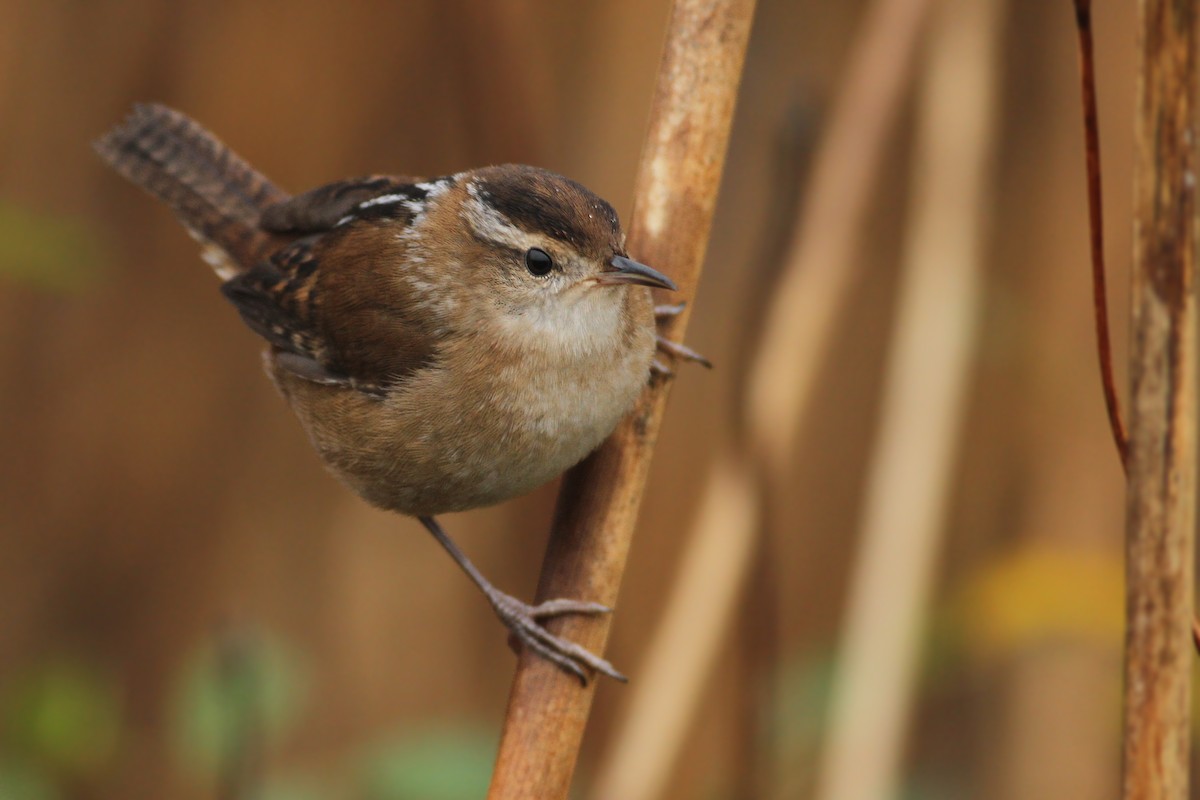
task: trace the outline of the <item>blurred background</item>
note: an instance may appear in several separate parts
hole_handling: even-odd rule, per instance
[[[627,219],[669,6],[666,0],[365,2],[343,3],[164,0],[0,0],[0,797],[10,800],[69,798],[462,798],[483,796],[515,662],[486,603],[415,521],[374,511],[325,473],[260,367],[258,347],[167,210],[104,168],[88,144],[140,101],[158,101],[192,114],[288,191],[373,171],[433,176],[491,162],[530,162],[570,175],[610,200]],[[948,433],[911,426],[900,463],[922,471],[925,440],[948,441],[926,530],[912,679],[905,684],[891,796],[910,798],[1115,798],[1119,766],[1122,474],[1104,417],[1092,326],[1073,10],[1068,0],[991,0],[969,34],[988,44],[932,61],[948,8],[984,2],[921,3],[891,125],[886,124],[844,265],[852,273],[793,435],[729,615],[712,621],[719,646],[703,670],[675,750],[659,755],[656,789],[617,750],[656,715],[636,708],[638,682],[700,513],[710,464],[737,435],[747,369],[797,221],[819,200],[808,188],[867,20],[881,2],[760,0],[708,259],[687,338],[717,369],[681,368],[661,435],[607,655],[634,684],[601,683],[575,783],[580,798],[627,781],[667,798],[835,798],[827,740],[860,543],[872,517],[894,356],[915,228],[954,238],[966,208],[978,247],[965,296],[937,277],[921,319],[968,309]],[[1095,16],[1117,372],[1124,388],[1135,39],[1134,4],[1103,4]],[[556,491],[550,486],[500,507],[444,518],[449,531],[497,586],[524,598],[533,593]],[[972,195],[939,208],[925,191],[931,154],[957,158],[963,140],[981,177]],[[962,103],[925,103],[940,74],[974,73],[978,52],[996,53]]]

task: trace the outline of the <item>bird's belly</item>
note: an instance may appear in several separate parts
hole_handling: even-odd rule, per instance
[[[461,380],[432,369],[415,377],[382,400],[350,389],[318,385],[273,369],[277,384],[290,400],[298,391],[309,395],[306,402],[292,402],[292,406],[326,464],[340,478],[373,505],[411,515],[430,515],[486,506],[523,494],[557,477],[597,447],[630,408],[644,384],[647,365],[634,363],[627,370],[569,374],[559,369],[550,377],[530,379],[528,372],[509,381],[501,370],[485,383]]]

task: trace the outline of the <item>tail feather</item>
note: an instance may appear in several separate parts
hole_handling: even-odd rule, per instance
[[[212,134],[185,115],[160,105],[138,104],[129,118],[94,143],[95,150],[117,171],[170,206],[184,226],[206,246],[205,258],[225,280],[253,266],[280,244],[278,239],[258,227],[262,210],[289,197],[239,157]]]

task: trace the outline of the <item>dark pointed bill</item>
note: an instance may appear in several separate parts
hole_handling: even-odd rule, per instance
[[[606,285],[637,284],[674,291],[678,289],[670,279],[661,273],[645,265],[623,256],[618,255],[613,257],[609,263],[610,269],[599,274],[594,279],[597,284]]]

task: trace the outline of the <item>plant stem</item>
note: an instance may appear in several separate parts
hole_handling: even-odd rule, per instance
[[[1144,0],[1140,3],[1142,59],[1137,99],[1134,204],[1134,260],[1132,317],[1129,487],[1127,497],[1127,623],[1125,669],[1123,797],[1127,800],[1181,800],[1188,796],[1189,721],[1196,469],[1196,319],[1195,315],[1196,239],[1197,0]]]
[[[1110,428],[1123,470],[1128,471],[1128,434],[1122,417],[1114,373],[1107,303],[1106,273],[1103,243],[1103,224],[1099,134],[1091,18],[1091,0],[1074,0],[1079,48],[1081,90],[1085,143],[1085,150],[1093,288],[1093,303],[1101,381]]]
[[[993,198],[989,166],[993,160],[999,92],[999,60],[1006,10],[1004,0],[962,0],[940,6],[931,23],[918,95],[913,180],[896,313],[884,383],[877,440],[868,467],[856,553],[837,656],[838,667],[828,713],[829,731],[818,773],[816,797],[820,800],[871,800],[901,795],[902,761],[916,700],[922,640],[946,532],[945,512],[956,481],[955,470],[974,359],[983,283],[984,246]]]
[[[911,86],[914,56],[932,4],[931,0],[873,0],[862,12],[858,30],[842,70],[836,100],[823,126],[811,174],[794,206],[800,216],[788,221],[781,273],[770,290],[760,345],[746,354],[750,379],[742,414],[752,435],[750,441],[720,450],[696,494],[705,499],[689,531],[685,554],[664,612],[630,691],[628,710],[599,765],[592,797],[637,800],[667,796],[671,774],[702,705],[713,663],[730,644],[729,628],[738,621],[731,613],[750,574],[754,546],[767,547],[767,558],[778,558],[770,543],[758,543],[766,515],[760,486],[771,473],[784,475],[795,456],[795,426],[809,414],[816,379],[866,263],[854,252],[878,186],[883,155],[895,131],[903,100]],[[703,625],[685,625],[684,618],[702,605],[708,609]],[[792,487],[770,486],[779,496]]]
[[[754,0],[676,0],[671,13],[647,139],[638,174],[628,248],[632,256],[669,274],[682,289],[671,301],[693,299],[705,254],[754,7]],[[593,455],[565,475],[537,594],[538,601],[553,597],[581,598],[615,605],[670,381],[656,379],[629,416]],[[593,697],[594,684],[582,688],[575,679],[534,655],[525,653],[520,657],[488,798],[566,798]],[[596,653],[602,652],[611,620],[604,618],[566,618],[549,623],[552,633],[570,638]],[[677,339],[683,336],[688,309],[668,322],[662,334]]]

